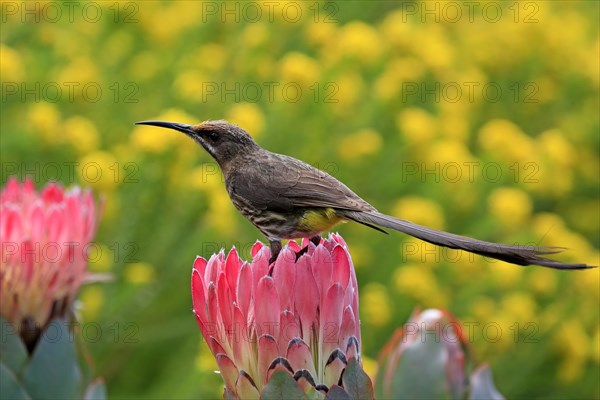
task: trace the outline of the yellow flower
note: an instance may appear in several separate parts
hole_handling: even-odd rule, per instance
[[[391,317],[391,306],[389,297],[387,293],[387,288],[383,285],[379,283],[367,283],[362,289],[361,293],[360,312],[366,323],[378,327],[385,326],[389,321]]]
[[[99,312],[104,304],[104,295],[103,291],[101,287],[97,285],[91,286],[86,286],[82,288],[79,297],[83,305],[82,310],[81,309],[85,321],[94,321],[97,317]]]
[[[488,206],[492,214],[500,221],[507,226],[512,227],[524,224],[531,215],[532,208],[532,204],[528,194],[521,190],[513,188],[503,187],[495,190],[491,193],[488,199]]]
[[[21,58],[19,52],[9,47],[2,43],[0,43],[0,73],[1,73],[3,82],[12,82],[16,84],[17,82],[23,80],[23,75],[24,69]]]
[[[522,276],[523,268],[501,261],[493,259],[486,259],[489,265],[489,270],[494,278],[497,285],[503,288],[512,288],[516,286],[519,282]]]
[[[522,292],[516,292],[509,294],[502,299],[502,305],[503,311],[514,321],[522,325],[528,322],[533,321],[535,316],[537,313],[537,304],[530,294]]]
[[[381,52],[381,40],[377,32],[373,27],[362,22],[354,21],[343,26],[340,31],[338,47],[347,54],[364,63],[370,64],[376,61]]]
[[[480,296],[471,301],[471,309],[473,314],[478,321],[486,322],[490,320],[492,316],[496,313],[496,309],[497,307],[495,301],[488,297],[484,296]]]
[[[219,232],[225,235],[230,235],[236,231],[237,227],[235,213],[235,209],[231,202],[227,193],[222,186],[221,189],[212,191],[210,193],[210,200],[209,210],[207,214],[208,223],[214,227]]]
[[[145,52],[140,52],[133,57],[128,67],[128,74],[135,77],[136,80],[142,81],[147,80],[155,76],[161,68],[161,62],[155,52],[147,51]]]
[[[361,157],[372,155],[380,151],[382,144],[381,135],[376,131],[372,129],[364,129],[344,137],[340,142],[338,148],[338,152],[341,158],[348,161],[355,160]]]
[[[153,266],[147,263],[141,262],[135,263],[127,264],[124,270],[123,274],[126,281],[135,285],[144,285],[153,282],[155,279],[155,271]]]
[[[399,293],[414,299],[423,307],[444,307],[447,303],[447,296],[439,287],[435,277],[430,268],[422,264],[404,264],[396,269],[393,275],[394,286]]]
[[[392,210],[392,214],[400,218],[409,220],[413,222],[433,228],[443,230],[445,226],[445,221],[443,209],[436,203],[427,199],[415,196],[405,196],[396,202]]]
[[[562,132],[556,129],[552,129],[542,132],[537,138],[540,148],[547,157],[551,159],[553,163],[558,164],[559,168],[564,168],[573,165],[577,160],[576,150],[573,147]]]
[[[402,9],[397,11],[393,11],[387,14],[380,26],[380,30],[382,35],[386,41],[397,48],[405,50],[409,47],[414,37],[413,25],[408,22],[411,17],[406,14]]]
[[[154,3],[150,2],[148,7],[144,8],[145,13],[144,18],[140,18],[140,22],[147,32],[154,40],[158,41],[162,44],[168,44],[174,41],[182,31],[201,22],[203,15],[201,2],[191,2],[185,1],[183,2],[161,3]]]
[[[134,38],[130,32],[125,30],[117,30],[109,36],[105,43],[104,50],[104,60],[112,65],[117,65],[127,56],[132,53],[132,48],[134,44]]]
[[[261,110],[255,103],[240,103],[232,106],[229,110],[226,118],[228,121],[238,125],[244,129],[254,137],[258,137],[263,131],[265,127],[265,121]]]
[[[316,83],[319,79],[320,72],[318,64],[315,60],[302,53],[296,52],[290,52],[285,55],[280,62],[280,67],[281,79],[285,84],[292,83],[296,83],[306,88]]]
[[[244,30],[242,34],[242,38],[244,43],[246,47],[250,48],[257,47],[263,44],[268,40],[269,36],[269,32],[265,24],[261,23],[250,23]]]
[[[365,372],[373,379],[377,374],[378,369],[378,365],[377,361],[363,354],[361,354],[361,358],[362,366]]]
[[[118,191],[113,191],[109,192],[101,192],[104,200],[104,206],[102,214],[102,219],[103,223],[109,224],[117,218],[121,218],[121,203],[120,196]],[[81,165],[78,166],[81,167]]]
[[[364,92],[364,83],[361,75],[353,71],[349,71],[343,73],[335,78],[330,82],[321,85],[319,89],[321,98],[317,101],[325,101],[331,107],[333,112],[340,116],[353,115],[356,111],[355,106],[362,96]]]
[[[201,47],[198,53],[197,59],[201,66],[212,71],[219,71],[224,67],[227,56],[225,48],[221,45],[214,43],[210,43]]]
[[[422,62],[413,57],[402,57],[393,59],[387,63],[387,67],[375,82],[374,90],[376,95],[384,100],[388,100],[395,96],[402,94],[402,101],[405,102],[412,100],[421,101],[424,97],[424,93],[422,89],[422,85],[415,81],[420,80],[425,72]]]
[[[100,96],[90,84],[99,85],[98,78],[99,75],[97,65],[93,60],[87,57],[77,57],[59,73],[58,82],[75,82],[79,83],[79,86],[75,86],[73,92],[76,98],[83,96],[89,96],[94,99],[98,96]]]
[[[370,247],[366,245],[361,241],[353,242],[348,241],[348,247],[350,250],[352,257],[354,266],[356,270],[369,266],[371,262],[372,258],[372,253]]]
[[[537,149],[534,140],[529,137],[516,125],[510,121],[506,120],[496,119],[488,122],[480,129],[478,139],[480,146],[489,153],[507,162],[519,162],[523,163],[532,162],[537,162],[538,158]]]
[[[544,295],[548,295],[552,293],[556,290],[557,282],[556,274],[552,270],[543,268],[535,268],[530,274],[528,278],[529,283],[529,287],[536,292]]]
[[[213,355],[204,338],[200,342],[199,351],[195,361],[195,364],[198,370],[209,373],[212,373],[219,368]]]
[[[331,38],[336,37],[337,33],[337,25],[334,23],[319,21],[320,22],[311,23],[307,25],[306,29],[305,34],[309,42],[314,45],[323,45],[331,42]]]
[[[563,360],[558,371],[558,376],[561,381],[566,382],[572,382],[580,376],[588,356],[589,340],[584,328],[579,320],[573,318],[566,321],[564,321],[554,338],[555,347],[562,356]]]
[[[469,166],[474,165],[476,159],[470,152],[465,143],[452,139],[445,139],[429,145],[428,149],[425,155],[425,161],[428,168],[434,169],[434,166],[439,166],[440,175],[440,179],[451,184],[455,184],[459,181],[468,181],[477,177],[477,174],[473,173]]]
[[[74,116],[67,119],[64,123],[63,137],[62,141],[68,143],[77,149],[78,153],[83,155],[97,149],[99,145],[99,134],[93,122],[86,118],[81,116]]]
[[[212,162],[207,162],[198,167],[196,167],[187,174],[188,180],[188,186],[193,189],[201,190],[207,192],[213,192],[216,190],[221,190],[224,183],[222,175],[217,164]]]
[[[179,144],[181,148],[193,148],[193,146],[189,146],[189,139],[183,135],[172,130],[172,132],[146,125],[136,125],[133,129],[130,139],[130,143],[134,148],[145,152],[158,153],[162,152],[175,143]],[[190,116],[179,109],[169,109],[155,118],[149,118],[147,119],[165,120],[163,121],[186,123],[196,123],[195,118]]]
[[[114,262],[114,253],[112,249],[107,246],[103,244],[94,243],[94,245],[90,247],[88,257],[89,257],[89,261],[88,265],[90,270],[94,272],[105,272],[111,270]]]
[[[600,326],[598,326],[595,333],[594,337],[591,341],[591,350],[592,358],[596,363],[600,363]]]
[[[86,185],[96,188],[101,191],[108,191],[114,189],[120,182],[120,166],[115,157],[110,153],[103,151],[95,151],[88,154],[79,160],[77,167],[79,175],[80,181]]]
[[[44,102],[32,104],[29,106],[27,120],[29,127],[29,131],[38,132],[46,143],[51,145],[55,145],[61,140],[59,140],[61,132],[60,125],[60,121],[61,117],[58,108],[52,104]],[[43,130],[39,128],[43,126]]]
[[[437,131],[437,124],[435,118],[428,112],[420,108],[410,107],[401,111],[396,118],[396,124],[400,132],[407,141],[412,144],[421,144],[429,142],[433,138]]]
[[[199,102],[204,101],[203,96],[209,96],[205,93],[207,88],[208,80],[206,76],[196,70],[187,70],[177,74],[177,77],[173,86],[174,91],[177,96],[188,101]]]
[[[420,35],[414,36],[415,40],[412,46],[414,51],[421,56],[424,63],[432,68],[442,71],[443,69],[448,68],[454,64],[454,49],[449,40],[449,37],[446,31],[441,28],[445,25],[437,24],[439,25],[430,25],[428,29],[422,30]]]

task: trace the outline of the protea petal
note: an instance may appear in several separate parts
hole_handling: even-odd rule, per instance
[[[296,278],[296,267],[295,265],[296,255],[290,248],[284,248],[281,252],[276,261],[273,271],[273,278],[279,293],[286,294],[292,294],[294,289]],[[287,295],[280,297],[280,306],[282,311],[292,309],[291,305],[294,297]]]
[[[221,272],[220,271],[217,283],[217,304],[219,311],[220,318],[223,324],[224,333],[228,339],[230,335],[235,335],[232,328],[233,326],[233,301],[225,273]]]
[[[355,358],[360,361],[360,356],[359,343],[355,335],[348,338],[348,339],[345,352],[346,353],[346,357],[348,361],[354,358]]]
[[[296,313],[299,317],[302,330],[302,338],[307,341],[311,341],[311,336],[312,324],[316,317],[319,305],[319,293],[316,282],[313,275],[309,256],[306,255],[301,257],[297,262],[296,267],[297,276],[296,289],[294,293]]]
[[[333,263],[331,253],[322,245],[317,246],[311,259],[312,263],[312,271],[316,281],[321,296],[324,296],[330,286],[333,269]]]
[[[268,247],[259,242],[252,245],[252,263],[243,262],[234,248],[225,256],[224,250],[213,256],[208,261],[196,260],[192,278],[193,307],[201,330],[213,352],[228,371],[225,381],[229,395],[239,397],[255,397],[264,389],[272,375],[280,369],[296,379],[298,385],[314,395],[321,396],[327,392],[328,386],[338,383],[347,360],[356,359],[360,363],[360,334],[358,314],[358,293],[354,268],[342,237],[332,235],[317,246],[309,240],[303,240],[301,245],[291,241],[282,250],[274,264],[269,265],[271,254]],[[308,247],[303,255],[296,260],[296,251]]]
[[[211,336],[208,343],[209,347],[215,356],[216,355],[221,354],[225,354],[226,356],[226,352],[219,341],[213,336]]]
[[[290,311],[286,310],[281,313],[280,318],[280,331],[278,339],[279,345],[280,354],[285,354],[287,350],[289,342],[293,339],[299,337],[301,333],[299,323],[295,315]]]
[[[232,331],[229,337],[231,342],[233,353],[233,358],[237,366],[246,366],[251,358],[250,346],[251,344],[250,337],[248,336],[249,332],[245,332],[247,329],[247,322],[242,312],[238,306],[234,306],[233,317],[233,333]]]
[[[278,334],[280,329],[280,303],[279,296],[272,277],[268,276],[264,276],[258,284],[254,302],[258,302],[262,304],[262,306],[255,309],[255,322],[258,336],[265,334],[273,335],[274,336]]]
[[[272,361],[268,368],[267,377],[267,379],[270,379],[271,375],[276,371],[281,370],[288,373],[293,376],[293,370],[291,366],[287,360],[283,357],[278,357]]]
[[[343,352],[339,349],[335,349],[330,355],[325,364],[323,381],[326,386],[330,386],[339,382],[340,377],[343,370],[347,366],[347,361]]]
[[[286,353],[286,357],[290,363],[294,371],[303,370],[307,370],[313,377],[317,375],[315,367],[313,360],[313,356],[310,348],[303,340],[299,338],[295,338],[290,342]]]
[[[239,272],[237,285],[236,288],[236,301],[244,317],[247,318],[252,296],[252,272],[250,268],[249,264],[244,262],[241,267]]]
[[[309,371],[304,369],[300,370],[297,370],[293,376],[302,390],[306,393],[312,389],[316,389],[316,384],[314,379]]]
[[[233,362],[227,355],[221,353],[216,355],[216,361],[226,386],[229,390],[235,391],[237,378],[239,373],[238,370]]]
[[[241,399],[259,399],[260,394],[256,385],[254,381],[250,375],[243,370],[241,370],[235,385],[237,396]]]
[[[342,349],[346,350],[349,345],[349,340],[352,336],[357,342],[356,333],[357,329],[356,324],[354,317],[354,313],[351,307],[349,305],[344,308],[341,324],[339,335],[339,342]]]
[[[339,336],[343,312],[343,303],[344,291],[342,287],[339,283],[336,283],[330,287],[323,301],[321,310],[320,333],[320,339],[322,344],[323,354],[329,354],[338,346]]]
[[[204,282],[208,283],[212,282],[216,282],[217,273],[219,268],[220,259],[222,255],[222,250],[221,252],[212,256],[208,261],[205,270]]]
[[[251,255],[253,259],[258,253],[265,245],[262,242],[258,241],[257,242],[256,241],[252,247],[251,251]]]
[[[340,284],[345,291],[350,281],[351,261],[348,253],[345,248],[338,244],[332,249],[331,255],[333,264],[332,279],[333,282],[341,283]]]
[[[277,343],[274,337],[269,335],[261,335],[258,340],[258,372],[260,384],[264,386],[267,381],[268,371],[271,364],[278,356],[278,352]]]
[[[256,297],[256,290],[260,279],[267,275],[268,270],[269,266],[270,252],[269,247],[263,246],[253,258],[252,265],[252,274],[253,288],[252,292],[254,297]]]
[[[95,234],[97,213],[94,199],[89,191],[83,191],[76,187],[66,190],[58,183],[49,183],[39,193],[29,178],[20,184],[14,177],[10,177],[4,188],[0,192],[0,239],[2,250],[0,268],[0,315],[21,328],[24,319],[28,320],[27,326],[40,333],[51,317],[65,317],[86,275],[89,243]],[[40,335],[30,333],[28,337],[22,336],[31,351]]]
[[[238,278],[240,259],[235,247],[233,247],[228,254],[225,261],[225,273],[230,291],[235,292],[237,284]]]
[[[206,298],[207,306],[207,312],[208,322],[216,325],[219,319],[219,313],[217,300],[216,287],[215,283],[211,281],[208,285],[208,289]]]
[[[194,267],[192,274],[192,291],[193,309],[197,316],[205,323],[208,321],[207,313],[206,308],[206,300],[204,290],[204,284],[202,280],[200,272]]]

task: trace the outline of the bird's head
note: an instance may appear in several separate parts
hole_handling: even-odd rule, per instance
[[[162,121],[149,120],[145,121],[136,122],[137,125],[149,125],[172,129],[184,133],[199,144],[223,167],[238,155],[253,151],[260,148],[248,133],[243,129],[224,120],[213,120],[205,121],[195,125],[191,125],[179,123]]]

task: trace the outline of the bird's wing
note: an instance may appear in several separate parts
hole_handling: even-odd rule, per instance
[[[267,153],[268,161],[254,162],[252,167],[236,171],[230,189],[257,208],[264,209],[287,211],[301,207],[329,207],[355,211],[374,211],[373,207],[338,180],[327,173],[297,159],[288,156],[272,153]]]

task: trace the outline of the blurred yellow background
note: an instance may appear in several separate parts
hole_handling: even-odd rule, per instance
[[[100,324],[102,336],[87,341],[98,373],[107,379],[109,398],[216,398],[222,395],[222,382],[190,310],[189,279],[193,259],[235,245],[246,258],[253,242],[263,237],[230,205],[219,171],[209,156],[183,135],[132,123],[146,118],[188,123],[224,118],[243,126],[266,148],[300,158],[336,176],[383,212],[441,229],[498,242],[565,246],[568,250],[559,259],[600,265],[599,138],[599,3],[586,1],[396,2],[212,2],[179,1],[25,2],[2,1],[0,63],[2,79],[2,183],[11,175],[31,175],[39,188],[48,180],[90,186],[106,201],[91,270],[114,273],[115,281],[86,287],[80,292],[82,324]],[[347,241],[358,273],[365,366],[373,373],[379,348],[395,328],[405,322],[414,306],[447,308],[466,324],[476,361],[489,360],[499,390],[508,397],[599,398],[599,270],[569,273],[533,267],[523,268],[435,247],[396,233],[386,236],[361,226],[344,225],[338,228]]]

